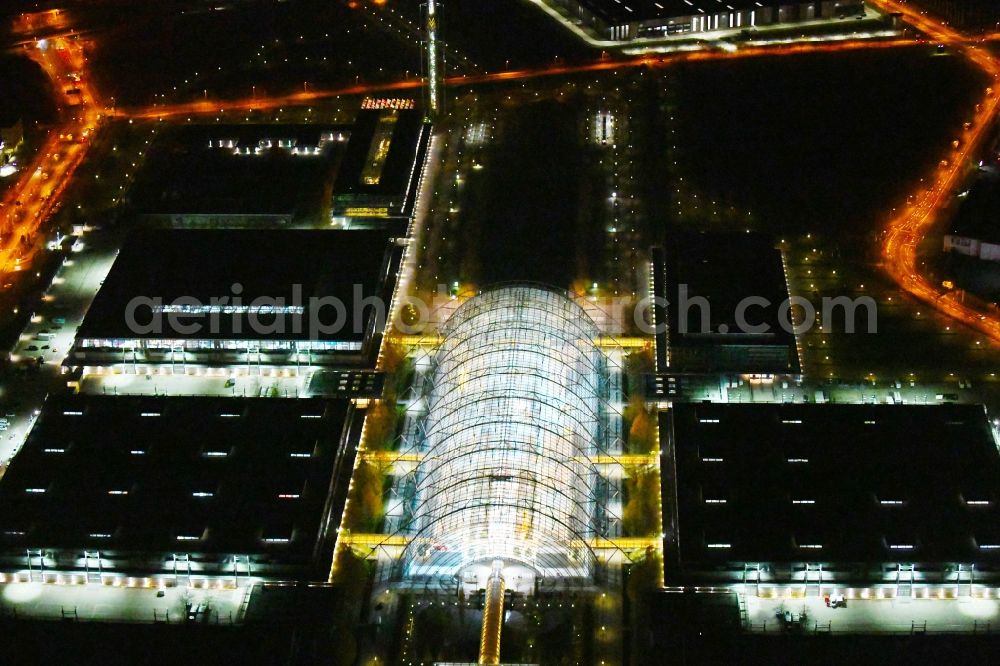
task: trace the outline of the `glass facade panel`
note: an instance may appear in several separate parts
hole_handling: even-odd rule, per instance
[[[442,329],[444,340],[435,357],[426,423],[426,451],[417,475],[416,533],[405,558],[406,575],[454,575],[470,564],[499,559],[523,564],[546,576],[589,576],[594,556],[585,543],[594,533],[592,526],[597,475],[588,458],[600,447],[603,364],[600,350],[594,345],[599,331],[581,308],[562,295],[539,288],[518,286],[489,291],[463,304]]]

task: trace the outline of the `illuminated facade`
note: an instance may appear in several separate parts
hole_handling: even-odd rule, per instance
[[[815,21],[830,21],[852,16],[865,17],[865,4],[863,0],[730,0],[724,3],[710,0],[663,0],[659,2],[635,0],[543,0],[549,5],[561,11],[569,21],[589,27],[603,38],[618,41],[657,39],[678,36],[695,36],[716,32],[751,30],[764,27]]]
[[[424,433],[424,461],[417,471],[413,537],[403,562],[407,576],[452,576],[475,564],[489,565],[496,560],[523,565],[542,577],[587,577],[593,573],[594,557],[586,542],[594,535],[594,515],[598,503],[597,474],[589,458],[604,449],[607,381],[604,357],[595,345],[598,329],[579,306],[560,294],[533,287],[517,286],[486,292],[461,306],[443,328],[444,340],[433,362]]]

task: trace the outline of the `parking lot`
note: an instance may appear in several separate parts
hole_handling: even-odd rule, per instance
[[[78,237],[69,237],[62,242],[75,248],[68,255],[12,352],[10,362],[0,380],[0,414],[9,420],[9,424],[0,441],[0,459],[4,468],[22,444],[47,394],[65,385],[61,364],[72,344],[75,332],[113,262],[115,253],[107,238],[92,231],[85,231]]]

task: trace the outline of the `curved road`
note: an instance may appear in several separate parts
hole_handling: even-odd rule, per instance
[[[1000,98],[996,93],[1000,76],[1000,61],[989,50],[969,41],[967,37],[907,4],[891,0],[871,0],[885,10],[902,14],[905,20],[938,42],[953,46],[994,81],[976,108],[976,114],[956,148],[941,160],[940,167],[909,199],[907,205],[889,224],[885,232],[882,250],[886,270],[901,287],[911,295],[942,313],[986,335],[995,343],[1000,343],[1000,317],[994,308],[972,297],[962,297],[935,284],[928,276],[921,273],[917,252],[920,244],[938,221],[943,206],[964,183],[964,172],[971,158],[975,157],[990,138],[1000,106]]]

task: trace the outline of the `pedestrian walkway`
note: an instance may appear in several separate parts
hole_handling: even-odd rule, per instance
[[[249,587],[230,589],[206,589],[183,586],[160,588],[120,587],[96,583],[64,585],[36,582],[0,583],[0,612],[7,616],[43,619],[69,619],[81,621],[112,622],[159,622],[180,623],[188,620],[190,610],[192,621],[208,623],[230,624],[239,622],[241,609]]]
[[[771,633],[794,629],[809,632],[907,633],[990,632],[1000,633],[1000,600],[964,598],[956,599],[892,599],[848,600],[845,607],[829,608],[822,596],[782,599],[766,599],[754,596],[746,596],[748,626],[752,631]]]

